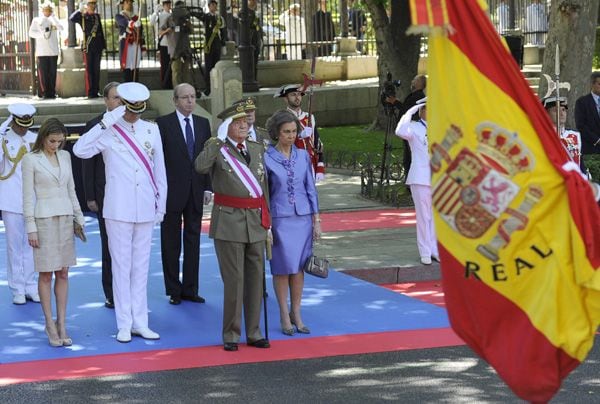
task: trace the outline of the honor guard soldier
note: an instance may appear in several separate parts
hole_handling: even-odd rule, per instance
[[[247,98],[243,98],[233,103],[233,107],[239,105],[243,106],[246,113],[248,126],[248,139],[256,142],[263,143],[266,145],[270,144],[270,140],[266,129],[255,126],[256,118],[256,110],[257,110],[255,102],[253,98],[249,97]]]
[[[69,18],[73,23],[77,23],[81,25],[84,35],[82,44],[82,48],[85,67],[85,82],[86,94],[88,98],[95,98],[99,97],[100,68],[102,53],[106,47],[106,43],[102,26],[100,15],[96,12],[97,0],[88,0],[87,3],[82,1],[80,10],[74,11]]]
[[[556,128],[558,125],[560,136],[559,134],[560,140],[572,161],[577,165],[583,174],[588,175],[588,172],[581,157],[581,151],[582,145],[581,138],[581,134],[577,131],[570,130],[565,128],[568,106],[567,99],[563,97],[559,97],[557,102],[557,97],[555,96],[544,98],[543,104]],[[557,104],[559,105],[559,116],[557,117]],[[557,125],[557,118],[560,120]]]
[[[103,211],[112,263],[114,304],[118,331],[117,338],[118,342],[130,342],[132,333],[146,339],[158,339],[159,335],[148,328],[147,281],[153,228],[155,223],[160,223],[165,215],[167,185],[162,143],[157,125],[140,119],[150,93],[144,85],[137,83],[122,83],[116,89],[124,105],[105,113],[101,121],[78,140],[72,149],[79,158],[90,158],[101,152],[105,163],[106,185]]]
[[[143,39],[143,28],[139,16],[134,13],[133,8],[134,0],[118,0],[122,7],[122,11],[115,16],[115,22],[119,30],[119,46],[120,64],[123,75],[123,82],[139,81],[139,66],[141,58]]]
[[[323,157],[323,146],[316,125],[314,115],[301,110],[302,98],[305,94],[300,90],[300,86],[295,85],[285,85],[281,87],[274,97],[283,98],[287,108],[291,112],[295,115],[301,124],[302,130],[298,135],[295,144],[296,147],[307,150],[313,164],[313,172],[315,176],[315,181],[318,182],[325,178],[325,169]]]
[[[195,161],[195,168],[198,173],[210,175],[214,193],[214,202],[209,233],[210,238],[213,238],[224,288],[223,321],[222,335],[225,351],[237,351],[241,333],[241,317],[243,311],[247,345],[259,348],[270,348],[269,341],[263,337],[259,328],[261,308],[261,297],[263,293],[265,243],[270,222],[267,197],[268,193],[264,162],[264,145],[246,139],[248,127],[244,106],[239,105],[226,108],[218,117],[224,120],[218,130],[218,137],[207,140],[203,150]]]
[[[25,220],[23,215],[22,178],[21,163],[22,159],[30,150],[36,139],[36,134],[28,130],[33,124],[33,116],[36,111],[35,107],[29,104],[17,103],[8,106],[8,110],[11,115],[0,127],[0,208],[6,231],[7,253],[7,279],[9,288],[13,296],[13,303],[19,305],[25,304],[27,299],[39,303],[39,298],[35,276],[32,249],[28,242],[28,237],[25,227]]]
[[[221,50],[227,40],[227,31],[224,18],[218,14],[217,10],[218,4],[216,0],[209,0],[208,4],[209,12],[204,15],[203,20],[205,31],[204,53],[206,81],[207,86],[206,95],[210,94],[210,73],[212,69],[220,59],[222,50]]]

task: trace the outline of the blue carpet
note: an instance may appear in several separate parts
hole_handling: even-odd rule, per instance
[[[153,350],[221,345],[222,285],[212,241],[203,233],[201,241],[200,295],[206,298],[207,304],[184,302],[178,306],[170,305],[164,291],[160,252],[160,234],[158,225],[154,231],[148,287],[149,326],[161,335],[161,340],[151,341],[135,338],[128,344],[119,344],[114,338],[116,331],[114,311],[103,307],[104,298],[101,285],[100,241],[97,221],[92,217],[86,217],[87,243],[77,242],[78,265],[70,269],[70,274],[67,329],[75,345],[68,348],[53,348],[48,346],[40,304],[28,302],[25,306],[14,306],[6,280],[6,246],[3,223],[0,221],[0,310],[2,317],[0,336],[0,363],[4,363]],[[303,300],[303,319],[313,332],[309,335],[297,335],[293,338],[301,338],[449,327],[446,311],[442,308],[416,300],[341,273],[331,271],[328,280],[306,276]],[[267,274],[269,334],[271,340],[290,339],[280,333],[278,308],[270,278]]]

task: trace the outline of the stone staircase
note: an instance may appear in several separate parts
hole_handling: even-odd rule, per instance
[[[541,77],[541,65],[527,65],[523,67],[522,72],[529,84],[530,88],[537,94]]]

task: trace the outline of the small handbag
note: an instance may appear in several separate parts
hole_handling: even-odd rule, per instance
[[[306,262],[304,266],[304,272],[311,275],[321,278],[328,278],[328,273],[329,262],[326,258],[322,258],[315,256],[317,255],[312,255]]]

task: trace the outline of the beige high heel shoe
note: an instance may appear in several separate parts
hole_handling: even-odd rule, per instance
[[[64,338],[60,338],[61,344],[63,346],[71,346],[72,344],[72,340],[67,334]],[[58,323],[56,320],[56,325],[57,331],[59,328]],[[65,333],[66,335],[66,332]]]
[[[51,329],[50,327],[46,326],[45,331],[48,337],[48,341],[50,346],[54,347],[58,347],[63,346],[63,342],[62,341],[59,337],[56,328]]]

